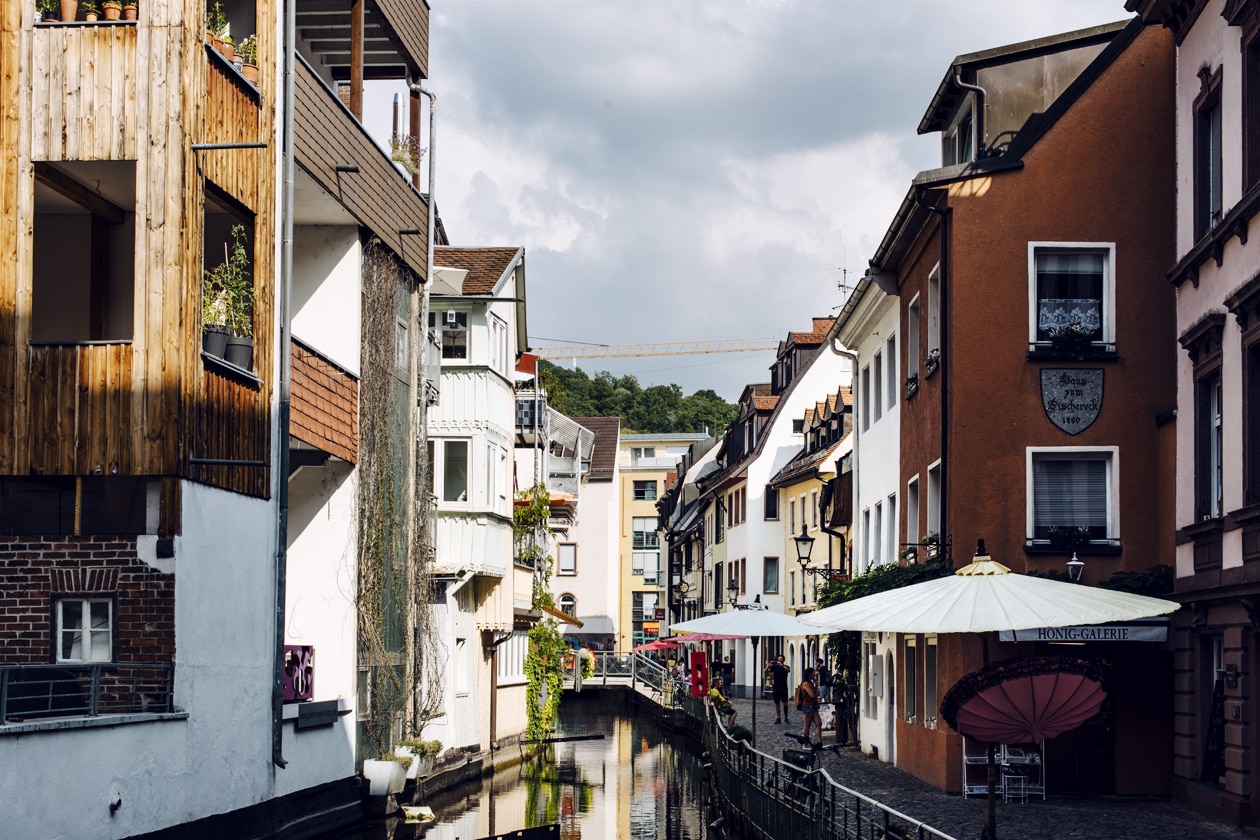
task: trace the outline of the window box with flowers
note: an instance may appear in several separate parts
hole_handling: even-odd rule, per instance
[[[917,373],[913,373],[908,376],[905,381],[905,395],[907,399],[912,397],[916,394],[919,387],[919,378]]]
[[[939,368],[940,362],[940,352],[939,348],[932,348],[924,359],[925,374],[925,378],[929,377]]]

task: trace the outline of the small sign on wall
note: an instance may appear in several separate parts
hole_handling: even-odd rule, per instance
[[[284,645],[284,702],[310,701],[313,697],[313,645]]]
[[[1094,423],[1101,409],[1103,398],[1104,370],[1100,368],[1094,369],[1055,369],[1047,368],[1040,371],[1041,395],[1046,415],[1055,426],[1070,435],[1075,435],[1083,431]]]

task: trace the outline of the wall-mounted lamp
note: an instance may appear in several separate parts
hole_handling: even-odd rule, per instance
[[[1074,551],[1071,559],[1066,563],[1068,575],[1072,582],[1080,582],[1082,576],[1084,564],[1077,556]]]

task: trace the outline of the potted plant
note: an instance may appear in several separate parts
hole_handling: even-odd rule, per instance
[[[222,35],[220,49],[225,58],[230,62],[233,62],[235,55],[235,43],[233,37],[229,34]]]
[[[246,370],[252,369],[254,285],[243,225],[234,225],[231,230],[232,244],[224,243],[224,261],[205,271],[203,287],[203,346],[209,354],[220,356],[230,363]],[[223,347],[221,353],[215,352],[221,339]]]
[[[1052,345],[1058,349],[1073,351],[1078,351],[1088,348],[1096,338],[1098,330],[1090,328],[1079,321],[1074,321],[1060,326],[1053,326],[1047,329],[1047,333]]]
[[[366,759],[363,764],[363,776],[369,783],[369,795],[376,796],[400,793],[404,789],[407,777],[407,771],[411,759],[395,755],[387,755],[377,759]]]
[[[927,375],[931,375],[939,366],[940,362],[940,352],[939,348],[933,348],[924,359],[924,364]]]
[[[100,14],[100,10],[97,6],[95,0],[83,0],[81,7],[84,14],[84,20],[87,22],[96,22],[99,18]]]
[[[121,19],[122,9],[122,3],[118,0],[105,0],[101,6],[103,14],[105,20],[110,21]]]
[[[927,560],[935,559],[939,555],[940,541],[940,534],[936,531],[930,531],[921,536],[919,545],[924,547]]]
[[[912,373],[905,379],[905,389],[906,397],[908,398],[912,396],[917,392],[919,384],[919,378],[917,373]]]
[[[37,0],[36,4],[35,21],[37,23],[56,20],[59,7],[57,0]]]
[[[136,20],[138,15],[138,0],[127,0],[123,7],[123,19],[128,20]]]
[[[77,19],[78,4],[78,0],[60,0],[60,20],[63,22],[73,22]]]
[[[420,146],[419,138],[409,135],[393,134],[390,140],[390,158],[407,174],[414,176],[419,173],[420,162],[424,155],[426,150]]]
[[[259,72],[257,64],[257,35],[251,35],[243,39],[237,48],[237,54],[242,58],[242,65],[241,72],[250,83],[257,86],[259,81]]]
[[[228,29],[226,14],[221,2],[217,0],[207,9],[206,25],[207,42],[213,43],[216,49],[222,52],[222,40]]]
[[[431,772],[434,761],[442,749],[442,743],[436,740],[426,741],[418,739],[407,739],[399,742],[395,749],[395,756],[411,758],[411,762],[406,775],[408,779],[424,778]]]
[[[1046,529],[1046,538],[1051,545],[1069,549],[1077,549],[1089,543],[1092,538],[1091,529],[1086,526],[1051,526]]]

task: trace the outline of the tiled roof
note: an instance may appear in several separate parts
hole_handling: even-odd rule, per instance
[[[779,396],[760,396],[758,395],[753,397],[753,405],[756,410],[761,411],[766,411],[773,410],[779,402]]]
[[[586,476],[587,481],[598,482],[608,482],[612,481],[616,465],[620,427],[620,417],[572,417],[571,419],[585,428],[595,433],[595,437],[590,466]]]
[[[793,332],[789,334],[792,341],[797,345],[810,346],[815,346],[824,342],[832,326],[835,322],[835,318],[814,318],[811,332]]]
[[[808,454],[802,452],[791,460],[770,480],[769,484],[774,487],[781,487],[807,477],[818,467],[833,459],[838,455],[838,451],[849,437],[850,433],[846,433],[838,441],[830,446]]]
[[[438,266],[459,269],[469,272],[462,283],[462,294],[467,295],[483,295],[492,293],[505,273],[523,249],[518,247],[486,247],[480,248],[439,246],[434,248],[434,265]]]

